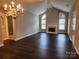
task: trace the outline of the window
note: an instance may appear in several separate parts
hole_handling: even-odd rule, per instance
[[[63,13],[59,13],[59,30],[65,30],[65,14]]]
[[[46,29],[46,14],[44,14],[41,19],[41,29]]]
[[[73,27],[72,25],[73,29],[74,30],[75,30],[76,24],[76,17],[74,17],[73,20],[73,25],[72,23]]]

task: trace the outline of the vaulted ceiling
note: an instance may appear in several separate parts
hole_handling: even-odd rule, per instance
[[[70,12],[70,11],[72,7],[75,2],[75,0],[42,0],[41,2],[37,3],[31,4],[27,6],[30,11],[39,15],[40,14],[44,12],[47,8],[52,8],[53,7],[61,10],[66,12]]]
[[[67,12],[71,12],[70,11],[72,7],[75,2],[75,0],[52,0],[50,1],[53,7],[60,9]]]
[[[14,1],[17,3],[22,3],[24,6],[25,10],[27,10],[38,15],[42,13],[48,8],[52,8],[53,7],[67,12],[70,12],[71,9],[75,1],[76,0],[13,0]],[[11,1],[13,1],[11,0],[0,0],[0,3],[1,7],[4,3],[8,2],[7,3]]]

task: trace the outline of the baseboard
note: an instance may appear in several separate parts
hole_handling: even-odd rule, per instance
[[[71,36],[68,34],[70,41],[72,41]]]
[[[76,46],[74,42],[72,42],[72,43],[77,54],[78,55],[79,55],[79,51]]]
[[[79,51],[74,43],[73,44],[73,45],[77,54],[78,55],[79,55]]]
[[[68,33],[69,38],[73,45],[78,56],[79,54],[79,53],[78,49],[77,49],[75,44],[72,40],[69,34]]]
[[[20,40],[24,38],[35,34],[38,33],[37,31],[36,33],[34,33],[27,35],[21,37],[14,40],[16,41]]]
[[[0,47],[3,47],[4,46],[3,42],[1,45],[0,43]]]

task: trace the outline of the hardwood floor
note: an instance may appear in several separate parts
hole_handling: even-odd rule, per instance
[[[4,42],[5,44],[5,46],[0,48],[0,59],[79,59],[79,56],[77,56],[75,51],[70,40],[69,39],[68,35],[66,34],[53,34],[41,33],[37,33],[37,34],[30,36],[16,42],[14,41],[8,40]]]

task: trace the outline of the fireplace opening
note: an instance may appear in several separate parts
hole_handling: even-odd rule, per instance
[[[47,32],[50,33],[57,33],[57,31],[56,26],[48,26]]]
[[[51,32],[55,32],[55,26],[54,28],[50,27],[49,27],[48,31]]]

